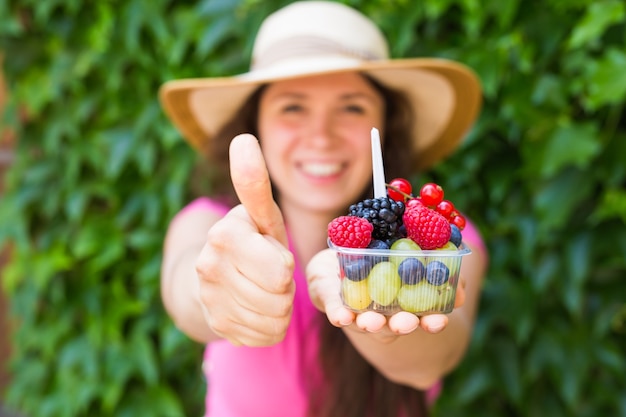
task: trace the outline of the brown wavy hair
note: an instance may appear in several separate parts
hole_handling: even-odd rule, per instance
[[[423,391],[407,386],[395,383],[386,378],[361,356],[348,339],[342,330],[331,325],[323,314],[319,314],[320,343],[319,358],[323,371],[324,387],[310,387],[310,402],[309,417],[388,417],[392,416],[427,417],[428,412]],[[415,165],[411,158],[411,124],[417,122],[411,119],[410,104],[402,93],[388,89],[369,77],[366,77],[385,100],[385,127],[382,153],[387,178],[409,178],[415,171]],[[218,133],[214,139],[211,153],[206,152],[206,157],[210,161],[214,175],[214,191],[234,204],[237,200],[229,177],[228,150],[231,139],[241,133],[251,133],[258,137],[258,113],[260,99],[266,87],[261,86]],[[362,198],[373,195],[371,187],[363,191]]]

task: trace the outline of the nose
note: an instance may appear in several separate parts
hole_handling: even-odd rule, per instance
[[[321,148],[328,147],[333,144],[334,140],[333,130],[333,117],[332,112],[326,109],[317,111],[312,114],[308,125],[306,138],[310,145],[314,147]]]

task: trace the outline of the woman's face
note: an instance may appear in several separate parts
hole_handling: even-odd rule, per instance
[[[356,201],[366,187],[372,183],[372,172],[370,131],[374,127],[384,133],[384,102],[382,97],[368,81],[357,73],[347,73],[316,76],[277,82],[268,86],[261,98],[259,112],[259,135],[270,175],[280,194],[280,204],[293,206],[302,209],[327,212],[330,217],[347,211],[348,206]]]

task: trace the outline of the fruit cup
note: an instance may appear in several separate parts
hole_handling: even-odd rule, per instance
[[[407,239],[400,239],[389,249],[351,248],[336,246],[328,239],[328,246],[335,251],[339,262],[339,273],[341,282],[340,291],[343,302],[346,307],[355,312],[375,311],[385,315],[391,315],[401,311],[406,311],[420,316],[433,313],[447,314],[453,311],[462,258],[472,252],[462,244],[458,249],[453,244],[437,250],[411,250],[412,243]]]

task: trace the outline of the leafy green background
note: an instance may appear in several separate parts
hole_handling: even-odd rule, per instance
[[[1,122],[18,133],[16,159],[6,180],[7,191],[0,206],[0,245],[10,245],[13,256],[1,279],[11,303],[11,317],[19,326],[13,334],[12,381],[2,400],[29,416],[200,416],[204,385],[199,368],[201,349],[175,330],[160,304],[158,279],[162,239],[168,220],[208,182],[196,168],[199,160],[165,118],[155,96],[160,83],[173,78],[234,74],[246,70],[253,36],[264,15],[288,2],[272,0],[211,0],[205,1],[121,0],[0,0],[0,49],[5,55],[4,69],[12,100]],[[626,95],[626,6],[622,0],[364,0],[347,2],[372,16],[388,34],[393,56],[438,56],[461,60],[475,69],[484,84],[485,104],[479,122],[457,154],[418,180],[434,179],[445,186],[448,196],[471,215],[485,235],[492,260],[471,348],[462,366],[446,379],[443,393],[435,409],[435,416],[626,416],[626,304],[623,297],[626,273],[626,132],[624,106]]]

